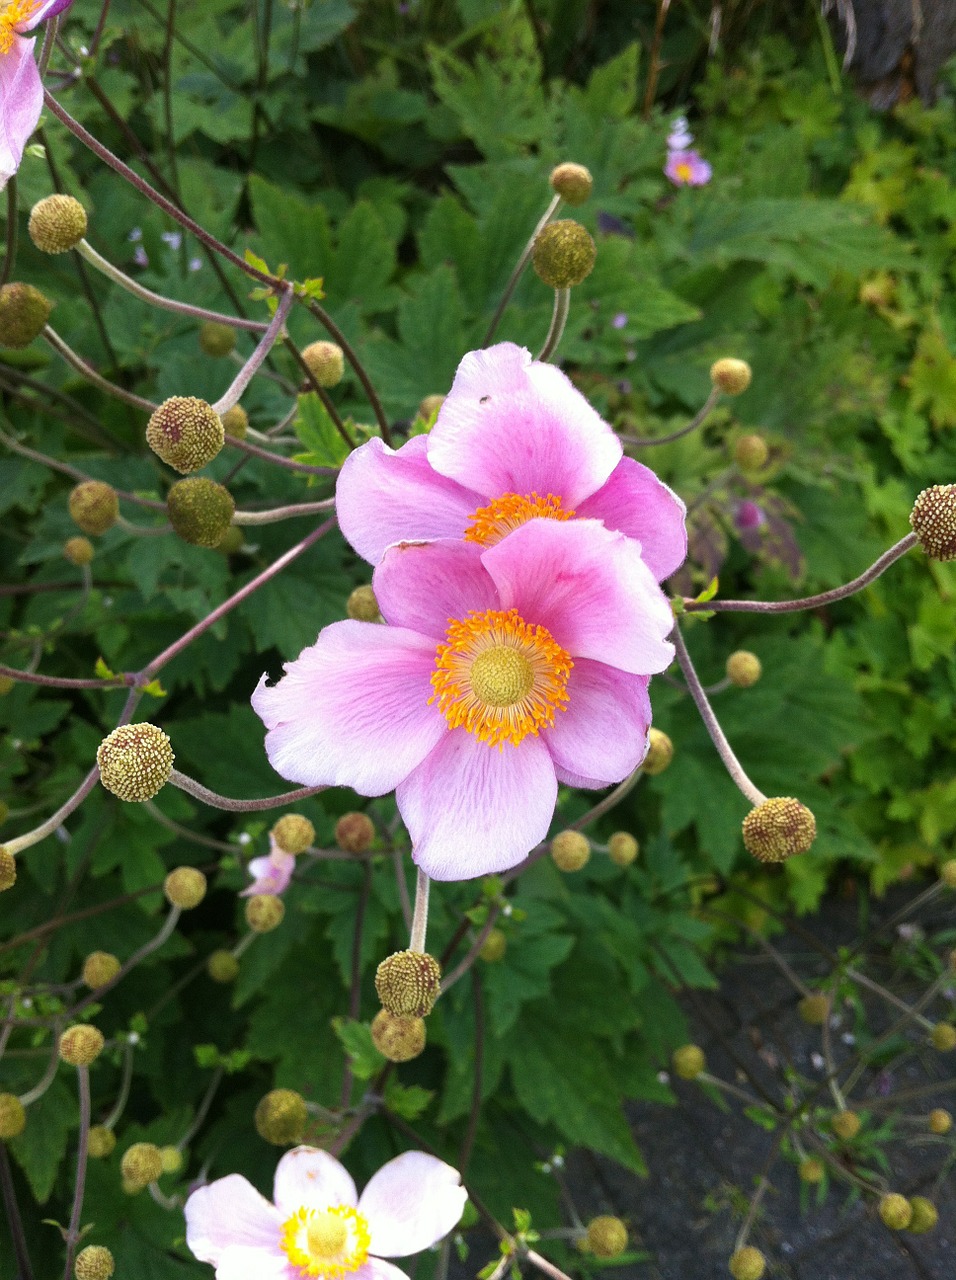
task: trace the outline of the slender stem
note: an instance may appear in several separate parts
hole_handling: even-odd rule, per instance
[[[35,1280],[22,1223],[5,1142],[0,1142],[0,1186],[6,1219],[12,1239],[16,1263],[18,1280]]]
[[[770,1185],[769,1172],[776,1160],[789,1126],[783,1126],[777,1131],[769,1154],[762,1171],[757,1189],[752,1199],[745,1219],[738,1234],[734,1247],[736,1251],[744,1247],[759,1207]]]
[[[105,1128],[112,1130],[120,1119],[127,1103],[132,1081],[134,1045],[127,1040],[125,1050],[120,1088],[115,1102],[108,1116],[102,1123]]]
[[[847,977],[864,986],[911,1017],[926,1030],[932,1031],[934,1025],[932,1021],[924,1016],[915,1012],[911,1006],[878,983],[856,970],[849,968],[845,970]]]
[[[400,904],[404,920],[407,928],[411,929],[412,921],[412,908],[405,876],[404,858],[401,850],[396,847],[393,851],[393,863]]]
[[[666,444],[677,440],[699,428],[709,415],[721,397],[720,388],[715,386],[711,390],[705,403],[690,422],[686,425],[662,437],[652,438],[639,438],[628,436],[620,437],[628,444],[643,447]]]
[[[130,683],[129,678],[121,676],[110,679],[81,679],[47,676],[0,664],[0,675],[6,676],[20,682],[56,688],[93,689],[113,689],[126,686]]]
[[[418,867],[417,872],[416,889],[413,918],[410,934],[409,950],[415,952],[424,952],[427,927],[430,879],[422,869]]]
[[[59,14],[48,21],[45,26],[43,43],[41,49],[40,55],[37,61],[37,68],[41,81],[45,78],[56,38],[59,24]]]
[[[483,986],[480,973],[477,971],[472,974],[472,988],[474,1011],[473,1073],[471,1106],[466,1131],[459,1151],[458,1168],[463,1180],[466,1175],[474,1145],[482,1101],[485,1024]]]
[[[217,1067],[198,1109],[192,1123],[186,1132],[176,1145],[177,1150],[181,1151],[185,1148],[202,1126],[212,1104],[214,1097],[223,1078],[224,1072],[223,1067]]]
[[[154,801],[146,801],[142,806],[154,819],[167,829],[195,844],[234,855],[237,846],[202,835],[176,822],[161,811]]]
[[[484,944],[497,922],[500,911],[500,907],[496,903],[489,911],[488,917],[468,951],[458,965],[445,976],[440,985],[440,990],[443,995],[470,970],[476,961]]]
[[[44,839],[55,832],[62,823],[82,802],[93,789],[99,778],[99,769],[94,767],[75,791],[51,817],[37,827],[21,836],[4,841],[4,847],[14,855]]]
[[[285,346],[298,365],[306,381],[313,392],[317,395],[340,435],[350,449],[355,449],[356,443],[351,437],[337,408],[325,389],[321,386],[296,345],[285,335]],[[291,421],[298,410],[298,403],[287,420]]]
[[[64,1280],[70,1280],[73,1273],[74,1258],[77,1245],[81,1239],[80,1224],[84,1199],[91,1111],[89,1076],[89,1066],[77,1066],[79,1099],[80,1122],[76,1173],[73,1204],[69,1226],[65,1237],[67,1251],[66,1262],[63,1274]]]
[[[894,1023],[873,1042],[866,1046],[866,1056],[861,1054],[860,1059],[843,1086],[845,1092],[850,1093],[866,1068],[868,1060],[884,1045],[905,1029],[908,1023],[927,1007],[941,989],[952,981],[952,974],[944,970],[930,985],[915,1004],[909,1008],[907,1013]]]
[[[354,1021],[358,1020],[361,1007],[361,988],[363,933],[372,883],[371,865],[367,861],[363,868],[363,880],[354,918],[351,961],[351,977],[349,997],[349,1018]],[[344,1064],[340,1096],[340,1106],[343,1111],[348,1107],[351,1099],[354,1077],[351,1058],[346,1054]]]
[[[23,456],[68,476],[79,482],[84,482],[94,478],[75,467],[27,447],[0,429],[0,441],[13,451]],[[114,489],[119,497],[162,512],[166,512],[166,503],[155,500],[142,498],[133,493],[119,489]]]
[[[369,377],[357,354],[345,336],[325,310],[313,299],[309,304],[309,309],[326,329],[335,342],[342,348],[343,354],[362,385],[377,421],[383,441],[387,444],[391,444],[391,435],[388,421],[381,402]]]
[[[50,326],[46,325],[41,334],[53,348],[74,368],[87,380],[108,394],[148,413],[155,411],[156,404],[124,389],[111,382],[100,374],[71,348]]]
[[[20,1103],[26,1108],[38,1100],[49,1088],[57,1072],[60,1063],[59,1052],[59,1022],[55,1019],[52,1025],[53,1040],[49,1062],[42,1078],[31,1090],[19,1096]]]
[[[111,0],[103,0],[100,13],[94,33],[89,46],[89,57],[94,57],[98,49],[100,41],[102,37],[110,7]]]
[[[4,260],[0,277],[0,286],[6,284],[10,278],[16,261],[18,234],[17,182],[15,173],[8,179],[7,190],[7,206],[6,247]]]
[[[256,526],[274,523],[290,518],[313,515],[333,509],[335,505],[335,498],[331,498],[311,503],[299,504],[261,511],[236,511],[233,517],[232,523],[239,526]]]
[[[90,1004],[98,1002],[140,963],[148,956],[163,946],[174,930],[181,914],[181,908],[172,905],[166,919],[156,935],[144,944],[128,958],[111,980],[87,994],[69,1012],[69,1018],[75,1018]]]
[[[294,300],[294,295],[291,290],[286,290],[280,297],[275,314],[256,347],[245,363],[228,389],[213,406],[216,413],[223,414],[236,405],[252,378],[267,356],[282,331],[283,325]]]
[[[534,1250],[528,1248],[524,1254],[527,1259],[535,1268],[554,1280],[570,1280],[569,1276],[559,1268]]]
[[[560,195],[555,195],[528,240],[502,294],[491,322],[482,343],[482,347],[486,347],[491,343],[499,323],[532,254],[535,241],[540,233],[549,222],[560,205],[561,199]]]
[[[305,787],[274,796],[245,800],[223,796],[210,790],[174,768],[169,779],[170,784],[208,805],[218,809],[236,812],[264,811],[294,803],[317,794],[327,789],[325,786]]]
[[[547,361],[555,350],[563,334],[569,312],[570,300],[570,288],[555,289],[554,305],[550,327],[543,347],[537,358],[541,362]]]
[[[301,473],[325,476],[337,475],[339,469],[322,466],[317,466],[292,460],[269,450],[256,446],[245,439],[241,440],[227,435],[225,444],[250,455],[292,471],[296,471]]]
[[[649,119],[653,105],[659,73],[663,64],[660,59],[660,52],[666,16],[671,0],[658,0],[655,27],[649,59],[648,79],[642,106],[642,117],[645,121]]]
[[[827,1015],[823,1020],[821,1027],[821,1045],[827,1073],[827,1083],[838,1111],[843,1111],[847,1110],[846,1102],[837,1080],[837,1071],[832,1052],[832,1043],[830,1027],[830,1019]]]

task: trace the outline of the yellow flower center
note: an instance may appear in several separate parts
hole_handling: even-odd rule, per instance
[[[690,182],[693,175],[693,171],[691,165],[686,162],[680,162],[676,165],[675,170],[677,177],[686,182]]]
[[[367,1261],[370,1236],[366,1219],[353,1207],[340,1205],[321,1210],[302,1207],[283,1224],[280,1245],[292,1264],[302,1277],[329,1277],[335,1280],[355,1271]]]
[[[574,518],[574,510],[563,510],[561,498],[552,494],[542,497],[533,491],[530,495],[506,494],[494,500],[487,506],[479,509],[470,516],[471,525],[464,534],[464,539],[488,546],[493,545],[519,526],[534,518],[547,518],[564,521]]]
[[[7,3],[0,3],[0,55],[7,54],[12,48],[17,29],[20,25],[27,21],[37,7],[37,0],[7,0]]]
[[[430,680],[436,692],[429,701],[436,702],[451,728],[463,727],[492,747],[509,742],[516,746],[528,733],[537,735],[540,728],[553,726],[555,710],[564,710],[568,699],[566,685],[573,662],[544,627],[527,624],[515,610],[471,613],[464,621],[451,620],[444,642],[436,649],[436,668]]]

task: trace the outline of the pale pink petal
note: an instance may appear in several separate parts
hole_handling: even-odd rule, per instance
[[[517,864],[546,835],[556,802],[557,784],[550,754],[540,737],[528,736],[517,746],[491,747],[462,728],[448,731],[440,743],[396,791],[397,804],[412,840],[414,860],[431,878],[444,881],[463,880],[507,869]]]
[[[641,543],[642,556],[657,580],[662,581],[678,569],[686,557],[687,539],[685,523],[686,509],[681,499],[648,468],[628,457],[623,457],[605,485],[578,506],[577,515],[582,518],[602,519],[608,528],[622,532]]]
[[[284,1252],[266,1254],[262,1250],[237,1246],[228,1248],[220,1258],[216,1266],[215,1280],[301,1280],[302,1272],[290,1263]]]
[[[380,1258],[370,1256],[365,1264],[357,1270],[348,1280],[410,1280],[405,1272],[393,1264]]]
[[[187,1227],[187,1245],[200,1261],[216,1263],[230,1246],[243,1246],[248,1249],[277,1253],[282,1221],[279,1211],[271,1204],[242,1176],[233,1174],[198,1189],[188,1197],[184,1209]]]
[[[253,877],[253,881],[239,896],[249,896],[261,894],[281,895],[289,885],[295,865],[295,856],[276,848],[269,856],[251,860],[248,865],[248,871]]]
[[[626,673],[602,663],[580,658],[575,660],[567,685],[568,700],[565,711],[556,714],[553,727],[541,731],[557,769],[588,779],[598,788],[620,781],[631,773],[643,759],[647,749],[647,732],[652,717],[647,691],[649,677]]]
[[[41,22],[57,15],[70,7],[74,0],[42,0],[35,10],[31,12],[27,20],[20,24],[17,29],[21,31],[30,31]]]
[[[444,637],[450,618],[464,619],[469,611],[479,612],[500,607],[497,591],[481,560],[483,548],[478,543],[444,540],[431,543],[398,544],[386,552],[373,577],[373,587],[382,615],[390,624],[407,627],[435,638],[435,644]]]
[[[558,781],[563,785],[588,790],[597,790],[606,788],[609,784],[596,779],[592,779],[555,765],[555,770]]]
[[[419,1252],[440,1240],[459,1222],[467,1197],[457,1170],[433,1156],[417,1151],[409,1151],[393,1159],[380,1168],[368,1183],[359,1200],[358,1210],[367,1220],[371,1238],[370,1251],[378,1256],[403,1257]]]
[[[352,453],[343,465],[336,487],[336,515],[343,534],[359,555],[376,565],[388,546],[396,542],[462,536],[469,523],[469,518],[484,502],[477,494],[433,470],[426,458],[426,437],[414,437],[395,452],[375,437]]]
[[[443,717],[428,701],[434,692],[430,682],[435,660],[435,641],[406,629],[348,620],[326,626],[314,644],[285,666],[285,674],[275,686],[268,686],[264,675],[252,697],[253,707],[267,725],[266,750],[273,767],[283,778],[308,785],[346,785],[367,796],[387,793],[423,760],[447,728]]]
[[[355,1206],[358,1198],[355,1185],[350,1175],[338,1160],[323,1150],[303,1145],[292,1149],[281,1158],[276,1169],[274,1185],[274,1199],[283,1221],[303,1207],[323,1210],[331,1206],[340,1205]]]
[[[21,162],[24,148],[39,120],[43,101],[43,87],[34,58],[35,37],[27,39],[15,34],[11,49],[0,57],[0,189],[17,170]]]
[[[673,659],[674,647],[665,640],[675,625],[670,605],[631,539],[592,520],[555,521],[535,518],[483,553],[482,561],[498,587],[503,608],[515,607],[526,622],[543,626],[571,656],[591,658],[637,675],[663,672]]]
[[[566,507],[574,508],[606,481],[622,456],[622,447],[615,434],[562,372],[552,365],[531,360],[530,352],[511,343],[502,343],[485,350],[468,353],[461,361],[452,387],[427,438],[428,460],[437,471],[493,499],[508,493],[559,496]]]

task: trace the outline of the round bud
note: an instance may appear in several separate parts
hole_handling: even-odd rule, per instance
[[[420,1055],[424,1049],[426,1041],[426,1033],[424,1019],[415,1017],[398,1017],[382,1008],[371,1023],[371,1038],[376,1049],[387,1059],[394,1062],[402,1062],[410,1060]]]
[[[949,1052],[956,1048],[956,1026],[945,1022],[934,1025],[931,1034],[931,1044],[938,1052]]]
[[[0,846],[0,892],[10,889],[16,883],[17,875],[15,858],[5,846]]]
[[[81,203],[72,196],[60,194],[53,194],[37,202],[32,208],[28,225],[29,236],[36,247],[46,254],[59,254],[72,249],[85,237],[87,229],[87,214]]]
[[[358,812],[349,812],[339,817],[335,829],[335,839],[339,849],[354,854],[362,854],[370,848],[375,838],[375,825],[366,813]]]
[[[649,746],[642,767],[644,773],[650,776],[656,776],[662,773],[671,763],[674,753],[673,743],[669,736],[661,731],[651,727],[649,731]]]
[[[398,1017],[424,1018],[430,1013],[440,993],[441,967],[429,953],[406,950],[391,954],[378,965],[375,977],[375,988],[384,1009]]]
[[[74,522],[84,533],[98,535],[105,532],[115,524],[119,514],[119,501],[115,489],[107,483],[96,480],[89,480],[76,485],[69,495],[68,504],[69,513]]]
[[[551,842],[550,851],[553,862],[563,872],[574,872],[583,868],[589,860],[591,855],[590,841],[581,833],[573,830],[566,830],[557,834]]]
[[[909,1201],[911,1216],[907,1229],[911,1234],[924,1234],[934,1229],[938,1222],[939,1214],[933,1202],[922,1196],[914,1196]]]
[[[758,657],[750,651],[738,650],[730,654],[726,662],[726,674],[732,684],[740,688],[749,688],[756,684],[762,675],[762,666]]]
[[[100,1159],[108,1157],[116,1147],[116,1137],[113,1130],[103,1125],[97,1125],[90,1128],[88,1138],[88,1153],[90,1157]]]
[[[279,848],[284,852],[295,855],[299,854],[312,845],[315,839],[315,828],[311,821],[301,814],[286,814],[274,824],[271,834]]]
[[[217,544],[215,549],[223,555],[228,556],[238,553],[244,546],[244,537],[242,529],[235,525],[230,525],[225,531]]]
[[[750,384],[752,376],[751,368],[747,362],[733,358],[724,358],[717,361],[711,366],[710,375],[713,386],[729,396],[735,396],[743,393]]]
[[[161,1154],[158,1146],[152,1143],[138,1142],[128,1148],[122,1157],[120,1169],[125,1183],[134,1191],[141,1190],[159,1178],[163,1172]]]
[[[381,618],[378,603],[371,585],[360,585],[351,592],[346,603],[347,614],[350,619],[369,622],[376,622]]]
[[[588,168],[572,162],[564,162],[553,169],[549,179],[552,189],[569,205],[578,206],[586,202],[592,193],[593,180]]]
[[[956,558],[956,484],[931,486],[920,493],[915,501],[910,517],[911,526],[926,554],[932,558],[943,561],[948,561]]]
[[[952,1117],[950,1112],[942,1108],[935,1108],[930,1113],[928,1119],[928,1127],[931,1132],[938,1135],[943,1135],[949,1132],[952,1126]]]
[[[200,348],[204,354],[214,358],[226,357],[234,350],[236,341],[236,332],[231,326],[217,321],[204,321],[200,327],[198,340]]]
[[[164,893],[170,904],[183,910],[194,909],[204,898],[207,891],[207,879],[204,873],[198,869],[190,866],[181,866],[171,871],[166,877],[164,883]]]
[[[859,1115],[851,1110],[843,1110],[833,1114],[830,1119],[830,1128],[837,1137],[844,1141],[850,1141],[857,1135],[861,1127],[861,1121]]]
[[[592,271],[596,258],[596,245],[587,230],[578,222],[571,220],[560,220],[549,224],[539,233],[534,242],[532,257],[533,266],[540,279],[552,288],[561,289],[572,287],[582,282]]]
[[[173,483],[167,495],[167,514],[174,530],[183,540],[193,545],[216,548],[231,523],[235,510],[234,501],[225,487],[205,477],[195,477]]]
[[[43,330],[52,310],[52,303],[34,286],[18,282],[3,285],[0,289],[0,347],[20,349],[29,345]]]
[[[507,935],[500,928],[491,928],[479,951],[480,958],[487,963],[496,963],[504,957],[507,949]]]
[[[74,1267],[75,1280],[108,1280],[114,1273],[114,1258],[111,1252],[107,1247],[98,1245],[90,1245],[83,1248],[76,1257]]]
[[[830,1001],[828,996],[822,993],[812,993],[800,1000],[797,1007],[799,1015],[803,1021],[809,1025],[816,1026],[823,1025],[829,1015],[830,1007]]]
[[[672,1067],[675,1074],[682,1079],[689,1080],[696,1079],[706,1068],[706,1058],[701,1048],[693,1044],[687,1044],[676,1049],[672,1055]]]
[[[166,1145],[160,1149],[163,1174],[174,1174],[179,1172],[182,1168],[184,1163],[182,1153],[176,1146]]]
[[[939,870],[939,877],[945,886],[952,889],[956,889],[956,859],[950,859],[943,864]]]
[[[257,1104],[254,1120],[256,1130],[265,1141],[277,1146],[290,1145],[301,1141],[307,1121],[306,1103],[302,1095],[291,1089],[280,1088],[267,1093]]]
[[[115,955],[102,951],[94,951],[87,956],[82,967],[82,979],[85,985],[94,991],[111,983],[121,970],[121,963]]]
[[[158,727],[147,722],[119,726],[101,742],[96,755],[102,786],[125,802],[144,802],[154,797],[169,779],[175,758],[169,737]]]
[[[728,1262],[729,1271],[735,1280],[761,1280],[765,1272],[766,1266],[766,1259],[764,1254],[756,1247],[748,1245],[734,1252]]]
[[[0,1093],[0,1141],[8,1141],[20,1135],[26,1127],[26,1110],[17,1096],[11,1093]]]
[[[256,933],[266,933],[272,931],[280,925],[284,917],[285,909],[284,903],[277,895],[261,894],[247,898],[245,909],[245,918],[250,929]]]
[[[611,835],[608,842],[608,852],[611,859],[617,866],[626,867],[633,863],[638,856],[640,847],[636,838],[630,833],[621,831]]]
[[[825,1165],[821,1160],[811,1157],[807,1157],[800,1162],[798,1169],[798,1174],[801,1181],[811,1185],[820,1183],[823,1179],[825,1174]]]
[[[619,1218],[608,1215],[602,1215],[593,1219],[588,1223],[585,1240],[585,1247],[598,1258],[616,1258],[625,1251],[628,1241],[628,1234],[625,1224]]]
[[[208,975],[213,981],[223,984],[228,984],[234,981],[239,971],[239,961],[229,950],[216,950],[208,957],[206,965]]]
[[[768,462],[769,450],[764,438],[756,434],[747,434],[738,438],[734,447],[734,459],[740,469],[745,472],[757,472]]]
[[[816,835],[815,817],[808,808],[792,797],[775,797],[766,800],[748,813],[742,825],[744,844],[748,851],[761,862],[776,863],[805,852],[811,847]]]
[[[86,537],[77,536],[67,540],[63,547],[63,555],[70,563],[78,567],[82,567],[91,563],[95,553],[93,545]]]
[[[893,1230],[902,1230],[908,1227],[912,1219],[913,1210],[908,1198],[898,1193],[887,1193],[881,1197],[878,1206],[878,1213],[884,1225]]]
[[[60,1035],[58,1048],[60,1058],[70,1065],[79,1067],[91,1064],[102,1052],[105,1042],[103,1035],[96,1027],[90,1024],[77,1024],[70,1027]]]
[[[238,440],[244,439],[248,431],[249,425],[248,415],[243,407],[237,404],[221,415],[221,419],[225,435]]]
[[[174,396],[163,402],[152,414],[146,429],[146,441],[150,448],[167,464],[183,474],[195,472],[216,457],[224,444],[224,426],[218,414],[205,400],[194,397]]]
[[[313,377],[320,387],[328,389],[336,386],[342,379],[344,372],[344,358],[342,348],[330,341],[317,341],[306,346],[302,352],[303,359]]]
[[[13,689],[16,683],[12,677],[5,675],[0,675],[0,696],[7,696]]]
[[[417,415],[426,422],[431,421],[437,414],[441,408],[446,397],[443,395],[433,394],[423,398],[418,407]]]

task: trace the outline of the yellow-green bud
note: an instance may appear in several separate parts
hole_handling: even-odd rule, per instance
[[[733,358],[724,358],[717,361],[711,366],[710,375],[712,384],[726,395],[735,396],[743,393],[751,383],[752,372],[748,363],[742,360]]]
[[[631,833],[621,831],[611,835],[608,842],[608,852],[611,859],[617,866],[624,867],[631,865],[638,856],[640,848],[639,843]]]
[[[78,567],[82,567],[91,563],[95,553],[93,545],[86,537],[77,536],[67,540],[63,547],[63,555],[70,563]]]
[[[808,1184],[818,1184],[823,1180],[825,1173],[825,1165],[821,1160],[813,1157],[808,1157],[799,1162],[798,1173],[800,1180]]]
[[[284,917],[286,907],[279,896],[268,894],[259,894],[247,899],[245,909],[245,918],[250,929],[256,933],[266,933],[272,931],[280,925]]]
[[[548,224],[536,237],[532,252],[532,260],[535,271],[544,283],[555,289],[569,288],[581,283],[592,271],[596,258],[596,245],[587,230],[579,223],[573,220],[560,220]]]
[[[14,689],[16,682],[12,677],[5,675],[0,675],[0,696],[6,696]]]
[[[226,984],[233,982],[238,975],[239,969],[239,961],[230,951],[222,949],[209,954],[206,965],[207,972],[211,979],[217,983]]]
[[[17,877],[16,862],[15,858],[5,846],[0,846],[0,892],[10,889],[16,882]]]
[[[762,675],[762,666],[758,657],[750,651],[739,650],[730,654],[726,662],[726,674],[732,684],[740,688],[749,688],[756,684]]]
[[[652,727],[649,731],[649,742],[648,751],[642,765],[643,772],[650,776],[656,776],[662,773],[671,764],[674,753],[673,742],[667,734]]]
[[[181,866],[172,870],[166,877],[164,883],[164,893],[170,904],[183,910],[194,909],[204,898],[207,891],[207,879],[204,873],[198,869],[190,866]]]
[[[231,524],[225,531],[216,546],[216,550],[222,554],[228,556],[236,553],[241,550],[244,544],[244,536],[241,527]]]
[[[231,326],[217,321],[204,321],[200,327],[198,340],[200,348],[204,354],[214,358],[226,357],[233,351],[236,341],[236,332]]]
[[[97,1125],[90,1128],[88,1139],[88,1153],[90,1157],[100,1159],[108,1157],[116,1147],[116,1137],[113,1130],[103,1125]]]
[[[924,1234],[934,1229],[938,1222],[939,1214],[933,1202],[922,1196],[914,1196],[909,1201],[911,1216],[907,1229],[911,1234]]]
[[[592,175],[585,166],[571,162],[564,162],[555,167],[552,171],[549,179],[551,187],[568,205],[578,206],[586,202],[592,193],[593,185]]]
[[[69,513],[74,522],[84,533],[98,535],[105,532],[115,524],[119,514],[119,501],[115,489],[107,483],[96,480],[89,480],[76,485],[69,495],[68,504]]]
[[[743,472],[757,472],[768,462],[769,450],[764,438],[756,434],[747,434],[738,438],[734,447],[734,460]]]
[[[0,1141],[8,1141],[20,1135],[26,1127],[26,1110],[17,1096],[11,1093],[0,1093]]]
[[[36,203],[31,210],[28,226],[28,233],[34,245],[43,252],[49,254],[59,254],[72,249],[85,237],[87,229],[87,214],[81,203],[72,196],[61,194],[52,194]]]
[[[315,839],[315,828],[311,821],[302,815],[293,813],[285,815],[274,824],[271,834],[279,848],[284,852],[295,855],[299,854],[312,845]]]
[[[951,859],[942,864],[939,870],[939,877],[945,886],[952,889],[956,889],[956,859]]]
[[[238,440],[244,439],[248,431],[249,425],[248,415],[243,407],[237,404],[221,415],[221,419],[225,435]]]
[[[743,838],[746,849],[760,861],[767,863],[781,862],[792,856],[804,853],[811,847],[816,835],[816,825],[813,813],[793,797],[775,797],[768,799],[751,810],[742,823]]]
[[[496,928],[491,928],[479,951],[480,958],[487,963],[496,963],[504,957],[507,949],[507,937],[503,930]]]
[[[74,1272],[75,1280],[108,1280],[114,1273],[114,1258],[111,1252],[107,1247],[98,1245],[89,1245],[82,1249],[77,1256],[74,1265]]]
[[[956,1027],[949,1023],[942,1022],[935,1025],[931,1033],[931,1043],[938,1052],[949,1052],[956,1048]]]
[[[208,402],[192,396],[176,396],[166,399],[152,414],[146,429],[146,440],[150,448],[167,464],[183,474],[195,472],[216,457],[224,444],[224,428],[221,418]]]
[[[180,1171],[184,1163],[182,1153],[176,1146],[170,1145],[165,1145],[160,1150],[163,1174],[174,1174]]]
[[[341,816],[336,823],[335,832],[336,843],[342,850],[356,855],[366,852],[371,846],[375,838],[375,827],[370,817],[363,812],[350,812]]]
[[[942,1108],[935,1108],[929,1113],[928,1122],[928,1126],[931,1132],[938,1135],[943,1135],[949,1132],[952,1126],[952,1117],[950,1112]]]
[[[574,872],[583,868],[589,860],[591,855],[590,841],[581,833],[573,830],[566,830],[557,834],[551,842],[550,852],[553,861],[560,870],[566,872]]]
[[[426,1041],[425,1021],[421,1018],[413,1017],[398,1017],[382,1008],[371,1023],[371,1037],[376,1048],[384,1057],[393,1062],[402,1062],[410,1060],[420,1055],[424,1049]]]
[[[376,622],[381,618],[378,603],[371,585],[360,585],[351,592],[346,603],[347,614],[350,619],[369,622]]]
[[[60,1059],[73,1066],[86,1066],[92,1063],[102,1051],[105,1043],[103,1035],[96,1027],[90,1024],[77,1024],[70,1027],[60,1035],[58,1047]]]
[[[302,358],[319,386],[327,389],[336,386],[342,379],[344,372],[344,358],[342,348],[330,341],[317,341],[305,347],[302,352]]]
[[[375,977],[375,987],[383,1008],[398,1017],[424,1018],[430,1013],[440,992],[441,969],[436,959],[428,953],[406,950],[391,954],[378,965]]]
[[[176,533],[186,542],[197,546],[216,547],[231,523],[235,510],[234,501],[225,486],[205,477],[194,477],[173,483],[167,495],[167,515]]]
[[[881,1197],[878,1206],[878,1213],[884,1225],[893,1230],[903,1230],[909,1226],[913,1216],[913,1210],[908,1198],[898,1193],[887,1193]]]
[[[844,1141],[850,1141],[857,1135],[861,1127],[861,1121],[859,1115],[851,1110],[843,1110],[833,1114],[830,1119],[830,1128],[837,1137]]]
[[[812,993],[800,1000],[797,1007],[799,1015],[804,1022],[813,1026],[822,1026],[830,1014],[830,1001],[828,996],[822,993]]]
[[[437,415],[443,404],[446,396],[438,394],[433,394],[423,398],[418,407],[417,415],[426,422],[430,421]]]
[[[117,727],[101,742],[96,755],[102,786],[122,800],[128,802],[144,802],[154,797],[167,782],[172,771],[174,756],[169,737],[158,727],[146,722]]]
[[[256,1106],[254,1121],[256,1130],[265,1141],[277,1146],[288,1145],[301,1141],[307,1121],[307,1110],[305,1101],[301,1094],[291,1089],[281,1088],[267,1093]]]
[[[87,956],[82,967],[82,979],[85,985],[91,989],[96,990],[112,982],[121,969],[121,963],[115,955],[102,951],[94,951]]]
[[[33,285],[17,282],[3,285],[0,289],[0,347],[20,349],[29,345],[43,330],[52,310],[52,303]]]
[[[159,1178],[163,1172],[161,1155],[159,1147],[153,1143],[141,1142],[130,1146],[123,1155],[120,1168],[122,1177],[132,1190],[141,1190]]]
[[[628,1241],[628,1233],[625,1225],[621,1219],[608,1215],[600,1215],[589,1222],[586,1231],[585,1244],[587,1249],[597,1257],[608,1259],[617,1257],[625,1251]]]
[[[942,561],[948,561],[956,558],[956,484],[931,486],[920,493],[915,501],[910,517],[911,526],[926,554],[932,558]]]
[[[728,1262],[729,1271],[735,1280],[761,1280],[765,1272],[766,1266],[766,1259],[764,1254],[756,1247],[748,1245],[734,1252]]]
[[[672,1067],[675,1074],[682,1079],[689,1080],[696,1079],[706,1068],[706,1058],[701,1048],[693,1044],[687,1044],[676,1049],[672,1055]]]

